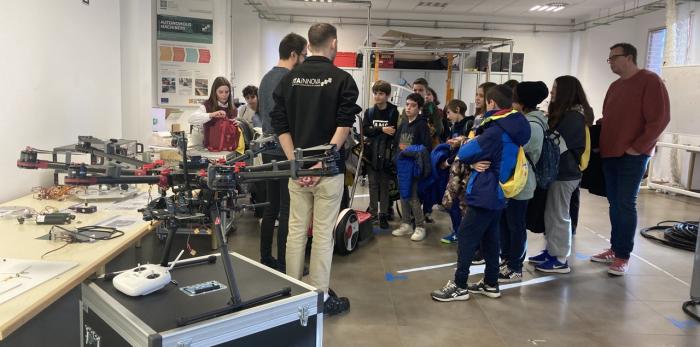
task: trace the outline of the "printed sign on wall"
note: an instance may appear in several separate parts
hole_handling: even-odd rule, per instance
[[[158,89],[158,104],[164,106],[195,106],[208,98],[210,81],[215,77],[212,65],[213,37],[213,0],[188,1],[184,0],[158,0],[157,23]]]

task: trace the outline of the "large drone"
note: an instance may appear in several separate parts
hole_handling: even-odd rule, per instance
[[[254,166],[247,165],[256,155],[276,148],[275,137],[270,137],[254,141],[244,154],[232,153],[223,158],[216,160],[187,155],[187,139],[184,132],[173,133],[172,146],[177,148],[182,158],[177,166],[167,167],[163,161],[146,162],[130,157],[126,147],[134,141],[116,140],[105,141],[89,136],[79,136],[79,144],[61,147],[66,157],[63,162],[57,160],[56,151],[46,151],[28,147],[22,151],[16,166],[26,169],[50,169],[55,171],[55,176],[65,173],[64,184],[76,186],[142,184],[157,185],[160,195],[141,210],[144,219],[163,222],[168,230],[165,247],[160,262],[161,266],[167,266],[174,236],[179,226],[194,222],[210,226],[218,240],[219,248],[231,294],[231,301],[225,307],[196,316],[177,319],[179,325],[185,325],[245,308],[276,297],[289,295],[292,290],[288,287],[276,292],[246,301],[242,300],[236,283],[225,235],[233,222],[233,212],[253,205],[243,206],[237,202],[242,195],[241,184],[263,180],[312,176],[331,176],[339,173],[336,163],[339,154],[334,145],[327,145],[295,150],[295,159]],[[71,152],[90,154],[90,163],[71,163]],[[53,154],[52,160],[39,160],[39,154]],[[306,169],[320,162],[322,167],[315,169]],[[143,150],[143,145],[136,143],[136,148]]]

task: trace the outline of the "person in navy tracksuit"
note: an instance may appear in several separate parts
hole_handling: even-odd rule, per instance
[[[487,110],[485,118],[475,131],[476,137],[460,147],[456,159],[473,166],[475,171],[470,176],[466,190],[467,211],[458,230],[458,262],[454,280],[449,280],[443,288],[433,291],[430,296],[435,300],[440,301],[468,300],[470,292],[482,294],[494,298],[500,297],[498,284],[499,248],[499,221],[501,213],[506,204],[506,198],[499,182],[506,182],[514,173],[519,148],[528,142],[531,134],[529,124],[523,114],[512,109],[512,89],[506,86],[501,85],[491,88],[486,97]],[[480,245],[486,264],[484,279],[477,283],[467,285],[470,265],[475,252]]]

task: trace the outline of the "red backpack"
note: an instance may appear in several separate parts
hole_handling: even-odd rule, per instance
[[[211,152],[226,151],[234,151],[238,145],[240,134],[239,130],[234,121],[229,119],[217,119],[215,124],[207,128],[208,145],[207,149]]]

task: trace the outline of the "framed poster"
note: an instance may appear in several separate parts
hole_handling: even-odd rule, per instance
[[[159,0],[158,5],[156,22],[157,26],[156,53],[158,59],[157,70],[158,106],[196,106],[208,98],[210,85],[215,73],[212,63],[213,58],[212,53],[214,45],[213,34],[214,23],[213,18],[214,0]]]

